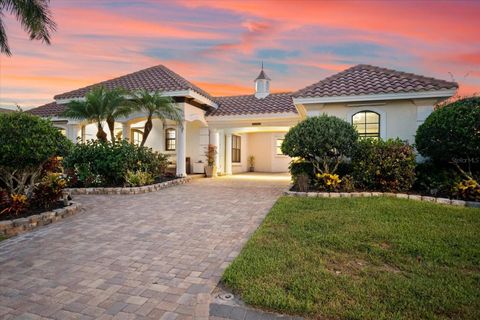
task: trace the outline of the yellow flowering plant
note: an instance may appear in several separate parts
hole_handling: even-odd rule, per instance
[[[453,188],[453,191],[454,195],[461,199],[466,200],[476,201],[480,201],[480,185],[476,180],[472,179],[467,179],[455,184]]]
[[[2,207],[4,207],[0,212],[1,215],[5,214],[13,216],[17,216],[24,212],[27,209],[28,205],[28,199],[26,195],[22,194],[18,194],[14,193],[15,194],[10,194],[7,198],[4,205],[2,200]]]
[[[316,174],[317,182],[317,187],[322,190],[333,191],[339,190],[342,180],[337,174],[323,173],[324,174],[318,173]]]

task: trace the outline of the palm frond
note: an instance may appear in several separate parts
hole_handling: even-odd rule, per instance
[[[3,22],[3,15],[1,11],[1,6],[0,8],[0,52],[6,54],[7,56],[11,56],[11,52],[9,47],[8,40],[6,33],[5,26]]]
[[[56,31],[56,24],[52,18],[52,14],[49,7],[50,0],[34,0],[30,1],[26,0],[4,0],[2,1],[4,9],[8,11],[17,18],[17,19],[21,24],[23,28],[29,35],[31,40],[39,40],[48,44],[50,44],[50,33]]]

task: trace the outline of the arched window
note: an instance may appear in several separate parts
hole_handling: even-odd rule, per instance
[[[165,150],[168,151],[175,151],[176,149],[176,130],[173,128],[167,128],[165,131]]]
[[[352,117],[352,123],[361,137],[368,138],[380,138],[380,116],[378,113],[371,111],[361,111],[356,113]]]

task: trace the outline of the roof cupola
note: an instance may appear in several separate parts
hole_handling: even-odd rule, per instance
[[[270,83],[271,79],[268,77],[264,71],[263,66],[263,60],[262,63],[261,71],[257,78],[254,80],[255,84],[255,97],[259,99],[260,99],[264,98],[268,96],[270,92]]]

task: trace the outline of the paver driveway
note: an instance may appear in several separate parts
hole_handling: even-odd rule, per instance
[[[209,295],[216,285],[225,267],[238,253],[251,233],[255,230],[288,182],[288,177],[284,175],[267,175],[255,174],[212,179],[196,179],[190,183],[152,193],[137,195],[83,196],[76,197],[84,206],[83,212],[59,222],[7,240],[0,243],[0,319],[175,319],[208,318]]]

